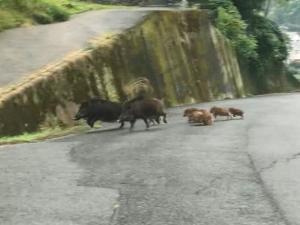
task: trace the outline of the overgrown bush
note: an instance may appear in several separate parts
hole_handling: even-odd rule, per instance
[[[45,4],[45,9],[46,13],[52,17],[53,21],[64,21],[68,20],[70,15],[69,14],[66,10],[61,7],[60,7],[56,5],[49,4]]]
[[[21,15],[18,13],[14,11],[13,12],[9,12],[5,10],[0,9],[0,31],[11,28],[18,26],[23,23],[23,19]]]
[[[288,53],[287,46],[287,40],[283,33],[279,29],[277,24],[270,20],[262,16],[256,14],[252,18],[251,24],[249,28],[251,32],[255,37],[257,41],[258,46],[257,51],[261,59],[265,61],[267,60],[271,60],[275,62],[279,62],[284,61],[287,57]]]
[[[191,0],[189,1],[200,3],[201,6],[205,8],[211,9],[213,19],[217,28],[229,39],[238,52],[239,60],[243,69],[248,72],[259,85],[261,85],[260,90],[268,87],[268,77],[274,77],[274,75],[283,75],[286,71],[284,62],[288,55],[287,44],[287,40],[278,27],[278,25],[262,15],[263,15],[266,0]],[[300,0],[290,0],[293,1],[300,1]]]
[[[64,21],[68,19],[70,15],[76,14],[90,10],[96,10],[118,7],[118,6],[98,4],[92,2],[94,1],[84,0],[31,0],[0,0],[0,31],[10,28],[17,27],[23,24],[38,23],[44,24],[46,23]]]
[[[53,22],[53,18],[47,14],[43,12],[34,12],[32,16],[35,21],[40,24],[48,24]]]
[[[233,45],[242,56],[248,59],[257,58],[257,51],[256,53],[257,42],[255,38],[251,35],[247,35],[247,24],[242,20],[240,15],[236,7],[230,4],[231,5],[227,5],[227,8],[219,7],[217,8],[217,12],[216,25],[219,30],[229,39],[230,39]]]
[[[17,26],[27,21],[33,20],[37,23],[45,24],[48,23],[63,21],[67,20],[69,18],[69,14],[63,6],[56,4],[56,1],[48,0],[0,0],[0,31],[6,29]]]

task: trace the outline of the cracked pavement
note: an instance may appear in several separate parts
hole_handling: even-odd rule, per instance
[[[168,110],[169,123],[145,130],[143,122],[139,121],[133,132],[129,132],[128,127],[122,130],[114,129],[118,124],[105,124],[104,128],[92,130],[86,133],[38,143],[4,146],[0,148],[0,225],[43,225],[47,224],[106,225],[209,225],[296,225],[300,224],[300,174],[300,141],[298,137],[300,126],[298,113],[300,109],[300,94],[285,94],[199,104],[199,107],[208,108],[214,105],[238,107],[246,111],[245,120],[217,121],[212,127],[190,126],[182,116],[183,107],[172,108]]]

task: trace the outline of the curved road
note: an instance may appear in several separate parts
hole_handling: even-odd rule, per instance
[[[89,40],[92,38],[98,37],[108,32],[118,33],[133,26],[138,22],[153,9],[133,9],[111,10],[91,11],[74,16],[71,20],[65,22],[52,24],[20,28],[10,30],[0,33],[0,47],[1,51],[0,58],[0,87],[15,83],[21,78],[35,71],[48,64],[61,60],[64,56],[73,51],[79,50],[86,47]]]
[[[139,122],[132,133],[128,129],[112,130],[117,125],[108,125],[105,129],[92,130],[87,133],[39,143],[5,146],[0,148],[0,225],[7,225],[109,225],[240,225],[300,225],[300,147],[299,133],[300,127],[300,94],[288,94],[209,103],[197,105],[206,108],[216,105],[235,106],[246,110],[246,120],[219,121],[210,127],[188,125],[182,115],[183,107],[169,109],[169,123],[145,130],[143,122]]]

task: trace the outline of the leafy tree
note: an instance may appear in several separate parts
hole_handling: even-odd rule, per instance
[[[234,4],[236,6],[243,17],[244,18],[248,18],[252,16],[254,11],[257,10],[262,10],[265,2],[265,0],[232,0],[232,1]]]
[[[232,42],[232,44],[237,50],[240,56],[240,61],[245,61],[253,71],[254,74],[261,75],[268,74],[268,69],[273,67],[269,65],[283,65],[283,61],[287,58],[287,47],[286,40],[276,24],[260,14],[266,14],[267,7],[269,7],[270,1],[276,1],[274,0],[192,0],[190,1],[200,3],[213,11],[214,19],[216,27]],[[285,0],[275,0],[278,1],[287,1]],[[295,1],[300,1],[300,0],[292,0]]]
[[[279,62],[285,60],[287,57],[288,52],[287,50],[285,37],[279,29],[277,24],[270,20],[262,16],[258,15],[254,15],[252,18],[250,28],[249,28],[251,32],[256,38],[258,45],[257,51],[261,59],[265,61],[267,60],[271,60],[275,62]]]
[[[257,42],[253,36],[247,34],[247,24],[242,20],[240,15],[236,7],[232,5],[226,6],[228,8],[218,7],[217,12],[218,10],[218,15],[216,19],[216,25],[223,34],[229,39],[230,39],[233,45],[243,57],[248,58],[257,58],[256,48],[257,46]]]

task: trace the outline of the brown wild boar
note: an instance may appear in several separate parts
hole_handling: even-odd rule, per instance
[[[195,111],[189,115],[189,121],[195,123],[201,123],[205,125],[212,125],[213,123],[213,118],[212,114],[207,111]]]
[[[228,109],[227,108],[215,107],[215,106],[210,109],[210,113],[212,113],[216,119],[217,117],[218,116],[225,116],[228,118],[226,119],[231,119],[232,117],[232,116]]]
[[[184,110],[184,112],[183,117],[187,117],[192,113],[195,111],[199,111],[198,110],[197,108],[188,108]]]
[[[160,118],[162,115],[164,123],[167,123],[166,117],[166,113],[165,113],[163,108],[163,104],[159,99],[153,98],[144,98],[138,97],[136,98],[124,103],[121,115],[120,116],[119,120],[121,123],[125,121],[129,121],[131,125],[130,129],[133,129],[135,123],[137,119],[143,119],[145,123],[147,128],[149,128],[149,120],[153,120],[153,119],[158,123],[160,123]]]
[[[240,116],[243,120],[244,116],[244,112],[241,110],[237,108],[231,108],[233,107],[229,108],[229,111],[232,115],[234,117]]]
[[[200,112],[207,113],[208,111],[204,109],[192,108],[187,108],[189,109],[185,109],[184,112],[183,117],[188,117],[188,122],[192,122],[190,119],[190,115],[192,115],[192,113],[196,112]]]

